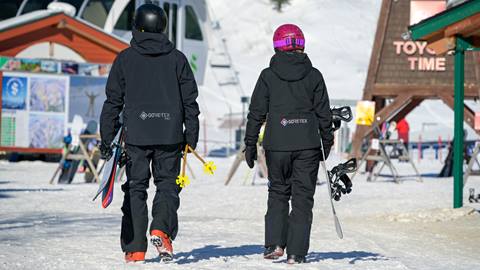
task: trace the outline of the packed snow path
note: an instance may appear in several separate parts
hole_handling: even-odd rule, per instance
[[[241,168],[230,186],[224,187],[223,182],[232,159],[215,160],[219,168],[215,177],[205,176],[200,167],[193,167],[197,178],[181,193],[180,226],[179,235],[174,243],[175,261],[168,265],[169,269],[366,269],[480,269],[480,216],[477,211],[480,205],[466,203],[466,208],[454,211],[450,210],[452,202],[452,180],[424,177],[424,184],[408,179],[402,184],[395,184],[384,178],[374,183],[367,183],[363,174],[354,179],[354,192],[336,205],[346,238],[338,241],[334,228],[324,185],[317,186],[311,246],[307,264],[293,268],[286,265],[284,259],[277,262],[265,261],[261,255],[263,248],[264,216],[266,209],[267,188],[265,182],[260,180],[254,185],[242,185],[243,180],[252,176],[245,165]],[[101,209],[100,202],[92,202],[91,199],[97,188],[97,184],[82,184],[82,174],[77,177],[72,185],[49,185],[48,182],[57,165],[52,163],[32,162],[10,163],[0,160],[0,269],[163,269],[167,268],[157,261],[154,248],[149,247],[146,265],[126,265],[119,245],[122,193],[117,183],[113,204],[108,209]],[[433,173],[439,170],[439,163],[424,160],[419,166],[422,173]],[[480,192],[480,177],[471,177],[465,189],[465,197],[470,186]],[[154,187],[151,183],[149,202],[153,197]],[[399,169],[408,172],[408,168],[402,164]]]

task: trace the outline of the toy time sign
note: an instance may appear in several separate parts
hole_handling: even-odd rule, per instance
[[[394,41],[393,45],[395,48],[395,53],[398,55],[403,55],[407,56],[407,60],[410,70],[415,71],[446,71],[446,61],[445,57],[435,57],[434,52],[427,47],[427,43],[423,42],[405,41]]]
[[[436,57],[433,51],[427,48],[427,44],[423,42],[405,41],[394,41],[392,45],[394,46],[396,55],[402,56],[406,56],[406,63],[408,64],[411,71],[446,71],[446,61],[445,57]],[[410,25],[418,23],[427,18],[435,15],[445,10],[446,8],[446,1],[428,1],[412,0],[410,3]]]

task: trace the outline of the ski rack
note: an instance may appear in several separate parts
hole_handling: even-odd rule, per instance
[[[382,162],[380,169],[377,172],[373,173],[374,177],[372,180],[369,175],[368,181],[376,181],[376,180],[384,168],[388,167],[395,183],[401,183],[399,174],[395,166],[392,162],[392,157],[396,158],[400,161],[409,162],[415,172],[418,182],[424,182],[420,174],[415,165],[410,157],[409,153],[402,140],[396,140],[378,139],[378,149],[374,149],[371,141],[370,141],[368,149],[362,157],[358,165],[358,169],[359,168],[368,161]],[[356,175],[358,170],[353,173],[351,177],[352,181]],[[387,152],[387,146],[392,146],[391,150]],[[394,155],[397,150],[400,154],[398,155]],[[371,154],[373,152],[376,154]],[[375,169],[373,167],[372,171]]]
[[[58,166],[52,177],[48,183],[53,184],[57,175],[61,170],[64,160],[73,160],[86,161],[89,166],[89,168],[94,175],[95,183],[99,183],[100,179],[99,174],[103,168],[103,164],[101,167],[95,167],[93,161],[93,150],[91,155],[89,154],[83,140],[92,139],[100,140],[99,134],[88,135],[84,134],[85,135],[79,135],[78,145],[80,150],[80,154],[72,154],[68,147],[63,154]]]

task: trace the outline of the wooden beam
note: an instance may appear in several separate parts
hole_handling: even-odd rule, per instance
[[[125,47],[121,47],[115,46],[100,39],[92,35],[87,34],[83,31],[82,31],[73,25],[68,23],[64,20],[62,20],[58,23],[57,28],[62,29],[64,28],[69,30],[85,38],[102,46],[116,53],[118,53],[122,51]]]
[[[378,124],[385,122],[385,121],[389,121],[398,113],[404,108],[413,100],[413,96],[406,94],[402,94],[395,98],[393,102],[386,106],[382,109],[375,115],[375,120],[380,123]]]
[[[456,41],[455,37],[446,37],[448,38],[443,38],[427,45],[428,48],[434,51],[436,55],[442,55],[454,49],[456,45]]]
[[[375,84],[372,92],[372,96],[377,97],[381,97],[390,98],[395,97],[399,95],[399,93],[406,94],[417,97],[422,97],[439,98],[443,94],[447,93],[453,95],[453,85],[445,85],[441,86],[431,85],[412,85],[390,84]],[[479,87],[476,85],[472,85],[468,84],[470,85],[465,85],[465,98],[479,98]]]
[[[422,98],[414,98],[416,99],[412,99],[412,101],[394,116],[392,117],[392,121],[398,122],[399,121],[404,118],[423,102],[425,100]]]
[[[357,125],[356,129],[353,135],[352,146],[351,152],[350,154],[350,158],[354,157],[355,158],[360,159],[362,155],[361,150],[364,139],[367,136],[369,128],[368,126],[361,125]]]
[[[381,57],[381,53],[385,38],[387,29],[389,16],[391,12],[391,8],[393,0],[383,0],[378,21],[373,47],[371,52],[371,56],[367,73],[367,77],[365,85],[364,90],[363,100],[371,100],[371,91],[374,85],[376,77],[380,64]]]
[[[445,28],[444,35],[447,37],[451,37],[457,35],[464,36],[462,37],[467,37],[471,36],[471,34],[477,31],[480,27],[480,13],[453,24]]]

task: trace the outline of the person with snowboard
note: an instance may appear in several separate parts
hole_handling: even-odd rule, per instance
[[[162,262],[173,259],[172,241],[176,238],[178,227],[177,211],[180,203],[179,193],[181,189],[176,183],[176,179],[179,174],[182,152],[186,143],[194,149],[197,144],[199,133],[199,107],[196,101],[198,94],[196,82],[188,61],[184,54],[177,50],[164,32],[167,26],[167,16],[163,9],[153,4],[145,4],[136,9],[132,34],[131,46],[120,53],[112,65],[106,88],[107,99],[103,106],[100,123],[102,143],[101,148],[102,156],[107,160],[112,157],[112,141],[120,127],[119,116],[123,110],[123,127],[125,136],[126,168],[127,181],[122,187],[124,194],[122,210],[123,214],[121,228],[121,246],[127,262],[144,261],[147,248],[147,229],[148,225],[147,190],[152,173],[156,190],[152,208],[152,220],[149,231],[152,243],[157,249]]]
[[[263,142],[268,170],[268,208],[265,218],[265,259],[276,259],[282,256],[286,248],[288,264],[304,263],[309,247],[310,234],[313,215],[312,211],[318,172],[323,150],[327,158],[333,144],[332,119],[327,91],[323,77],[320,71],[313,67],[309,57],[304,53],[305,39],[300,27],[292,24],[286,24],[279,27],[274,33],[273,42],[275,53],[270,62],[270,66],[262,71],[255,87],[250,103],[245,140],[245,158],[249,167],[253,168],[257,155],[257,144],[259,131],[263,123],[267,122]],[[288,206],[291,201],[291,212]],[[321,149],[322,142],[325,148]]]

